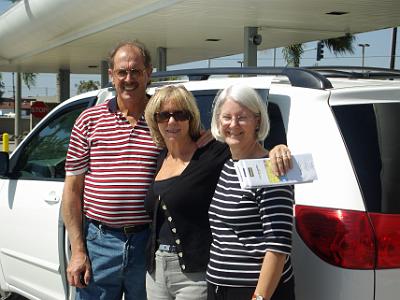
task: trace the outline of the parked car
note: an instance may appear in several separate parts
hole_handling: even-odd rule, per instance
[[[207,128],[210,122],[212,102],[218,90],[238,81],[254,87],[268,103],[271,122],[271,133],[265,142],[268,148],[277,141],[286,141],[293,153],[312,153],[319,180],[295,187],[295,223],[293,247],[293,258],[296,280],[296,295],[298,300],[395,300],[400,293],[400,187],[399,157],[400,139],[396,129],[400,127],[400,72],[378,69],[358,72],[344,68],[317,70],[282,68],[221,69],[184,70],[158,73],[153,77],[170,78],[186,74],[189,79],[169,81],[163,80],[154,82],[148,91],[151,95],[155,88],[167,84],[182,84],[196,96],[200,109],[203,123]],[[10,156],[4,153],[0,155],[0,278],[0,287],[3,292],[15,292],[31,299],[70,299],[74,291],[67,286],[65,270],[68,260],[68,242],[60,214],[60,203],[64,177],[64,163],[70,132],[75,119],[84,108],[103,102],[113,94],[108,89],[82,94],[59,105],[35,127]]]

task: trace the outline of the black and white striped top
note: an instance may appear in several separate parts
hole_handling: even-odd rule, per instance
[[[209,217],[213,240],[210,251],[210,259],[207,270],[207,280],[215,285],[241,287],[256,287],[263,259],[267,251],[278,252],[288,254],[282,275],[281,283],[286,282],[293,276],[293,271],[290,258],[293,221],[293,191],[291,186],[274,187],[249,190],[241,189],[234,166],[234,162],[231,158],[225,164],[221,173],[209,210]]]

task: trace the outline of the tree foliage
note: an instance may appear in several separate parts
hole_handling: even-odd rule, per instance
[[[353,44],[355,40],[355,36],[349,33],[345,34],[347,35],[341,37],[323,40],[322,41],[327,48],[336,56],[338,55],[342,55],[346,53],[354,54],[354,46]],[[288,65],[292,65],[298,67],[300,62],[301,57],[304,51],[303,44],[294,44],[283,48],[282,52],[286,61]]]
[[[22,73],[22,79],[24,83],[28,88],[29,89],[33,86],[35,86],[36,82],[37,73]],[[0,72],[0,99],[4,93],[5,85],[4,81],[2,79],[2,75]]]
[[[74,85],[77,87],[77,94],[80,94],[85,92],[99,89],[100,85],[100,82],[98,81],[89,80],[87,81],[82,81],[82,79],[79,83]]]
[[[288,65],[296,67],[299,67],[300,63],[300,59],[302,55],[304,52],[303,45],[301,44],[294,44],[286,47],[282,50],[283,52],[284,57]]]
[[[30,90],[31,86],[35,86],[36,85],[36,81],[37,73],[22,73],[22,79],[25,84]]]
[[[354,36],[349,33],[348,33],[344,36],[336,38],[328,39],[322,41],[325,45],[333,54],[338,55],[338,54],[342,55],[346,53],[354,54],[354,48],[353,43],[355,40],[355,36]]]

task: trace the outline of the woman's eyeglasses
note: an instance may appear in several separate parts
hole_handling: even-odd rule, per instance
[[[259,116],[257,115],[242,115],[234,116],[228,115],[222,114],[224,115],[220,115],[220,118],[222,125],[229,125],[233,122],[235,122],[241,125],[244,125],[248,123],[255,118]]]
[[[120,69],[114,70],[114,74],[116,75],[118,79],[122,80],[125,79],[129,73],[131,77],[136,78],[142,76],[145,69],[138,69],[132,68],[134,69]]]
[[[158,112],[154,114],[154,117],[157,123],[159,123],[168,122],[171,117],[173,117],[175,121],[185,121],[190,120],[191,116],[190,112],[186,110],[179,110],[177,111],[170,112],[166,111]]]

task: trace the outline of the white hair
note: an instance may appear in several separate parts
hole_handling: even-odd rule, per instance
[[[260,118],[260,123],[257,131],[256,132],[256,137],[257,141],[262,141],[265,139],[269,132],[270,127],[269,122],[269,118],[267,109],[267,105],[261,98],[257,92],[252,88],[248,86],[241,84],[234,84],[224,89],[219,91],[214,100],[213,107],[212,119],[211,124],[211,130],[213,137],[219,141],[224,142],[224,138],[219,129],[219,124],[218,119],[222,105],[224,104],[227,99],[233,100],[248,109]]]

